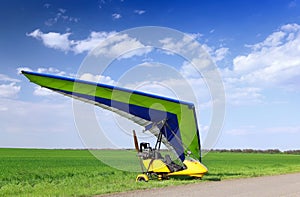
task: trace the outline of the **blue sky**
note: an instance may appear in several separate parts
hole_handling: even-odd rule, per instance
[[[34,71],[71,76],[75,76],[84,58],[98,43],[119,32],[132,28],[144,26],[158,26],[172,28],[190,35],[197,40],[210,55],[218,67],[224,84],[226,96],[226,114],[222,131],[214,148],[252,148],[259,149],[278,148],[282,150],[300,148],[300,106],[299,102],[300,96],[300,0],[260,1],[251,0],[213,1],[112,1],[99,0],[97,1],[0,1],[0,23],[1,27],[0,48],[0,147],[84,148],[74,122],[72,103],[71,99],[42,90],[30,83],[25,77],[18,74],[18,70],[26,68]],[[202,83],[185,67],[180,57],[175,57],[154,50],[132,54],[129,58],[117,59],[106,72],[99,76],[103,82],[116,83],[121,75],[133,65],[141,64],[146,65],[154,61],[171,65],[189,80],[194,89],[199,107],[199,123],[202,136],[206,137],[211,119],[211,109],[209,97]],[[111,114],[102,110],[95,111],[100,123],[106,130],[112,131],[111,138],[121,130],[110,120]],[[118,147],[132,147],[132,139],[125,134],[114,140]],[[167,95],[165,89],[149,84],[144,90]],[[123,44],[140,44],[138,41],[128,38]],[[128,123],[128,129],[135,128],[135,125]],[[89,80],[93,80],[95,76],[84,76]]]

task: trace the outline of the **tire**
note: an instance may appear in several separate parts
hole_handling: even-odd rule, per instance
[[[138,177],[138,182],[147,182],[144,177]]]

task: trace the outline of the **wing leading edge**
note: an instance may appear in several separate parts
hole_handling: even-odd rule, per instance
[[[113,86],[60,76],[26,71],[21,72],[32,82],[61,94],[92,104],[116,113],[144,127],[157,137],[160,131],[163,135],[163,142],[166,146],[174,151],[179,157],[182,162],[185,158],[185,155],[190,154],[190,156],[201,161],[200,140],[195,111],[193,104],[186,102],[159,96],[152,94],[127,89]]]

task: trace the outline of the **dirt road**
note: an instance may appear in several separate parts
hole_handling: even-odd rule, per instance
[[[209,182],[205,182],[194,184],[185,185],[177,186],[172,186],[165,188],[146,190],[135,191],[104,196],[121,196],[125,197],[140,196],[144,197],[163,196],[171,197],[176,196],[181,196],[179,197],[188,196],[220,196],[224,197],[229,196],[242,197],[259,196],[261,197],[268,196],[272,197],[277,196],[300,197],[300,173],[295,173],[297,174],[293,174],[274,176],[260,177],[243,179],[227,180],[223,181]]]

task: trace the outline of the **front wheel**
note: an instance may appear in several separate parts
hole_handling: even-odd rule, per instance
[[[149,178],[146,174],[139,174],[136,179],[136,182],[148,182]]]

